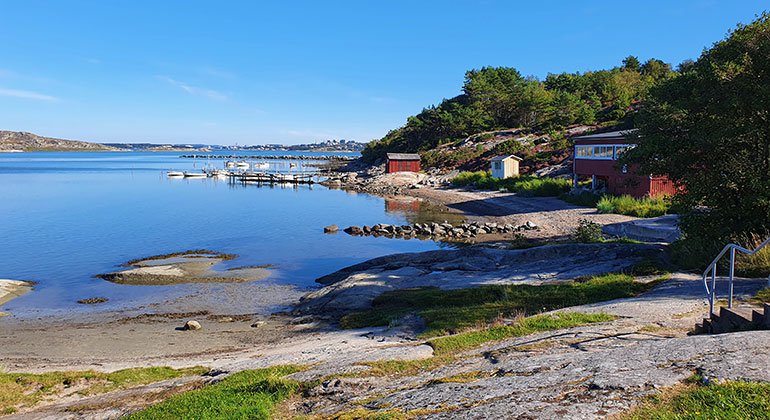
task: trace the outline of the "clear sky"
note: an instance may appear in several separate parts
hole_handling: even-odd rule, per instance
[[[509,66],[542,79],[548,74],[612,68],[630,53],[644,60],[654,57],[673,64],[699,56],[703,48],[719,40],[739,22],[747,23],[769,6],[766,0],[570,1],[287,1],[64,1],[0,0],[0,130],[28,131],[52,137],[108,142],[247,144],[312,142],[331,138],[367,141],[384,135],[424,107],[459,94],[465,70],[486,66]]]

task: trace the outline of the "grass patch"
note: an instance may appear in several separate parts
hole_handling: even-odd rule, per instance
[[[574,313],[558,313],[551,315],[542,315],[525,318],[516,324],[493,327],[446,337],[439,337],[429,341],[428,344],[432,346],[437,356],[449,355],[474,348],[488,342],[523,336],[538,332],[564,329],[594,323],[610,321],[616,319],[615,316],[603,313],[594,314]]]
[[[561,308],[635,296],[644,292],[655,286],[659,282],[637,283],[630,274],[608,274],[580,279],[567,283],[537,286],[527,285],[493,285],[467,289],[445,290],[434,288],[404,289],[386,292],[374,299],[371,309],[345,315],[339,320],[342,328],[359,328],[371,326],[386,326],[411,312],[416,312],[425,322],[428,329],[420,335],[425,338],[456,332],[486,324],[501,316],[520,314],[528,315]]]
[[[665,199],[635,198],[628,195],[617,196],[605,195],[597,202],[596,207],[599,213],[612,213],[625,215],[644,218],[661,216],[667,214],[670,208],[670,203]]]
[[[770,418],[770,384],[762,384],[736,381],[722,384],[700,385],[691,384],[678,387],[672,392],[665,392],[651,398],[642,405],[619,417],[623,420],[639,420],[654,419],[658,420],[711,419],[731,420],[766,419]]]
[[[613,213],[643,218],[658,217],[672,212],[670,200],[664,199],[636,198],[627,195],[617,196],[605,194],[600,196],[588,191],[584,191],[578,194],[563,193],[558,196],[558,198],[571,204],[586,207],[596,207],[599,213],[604,213],[608,214]]]
[[[755,296],[749,299],[748,302],[755,304],[770,304],[770,286],[757,292]]]
[[[522,196],[557,196],[569,190],[572,186],[570,181],[565,179],[547,178],[543,178],[532,176],[523,176],[501,179],[493,178],[490,172],[479,171],[477,172],[462,172],[451,181],[454,186],[465,186],[473,184],[480,189],[514,192]]]
[[[166,380],[184,376],[200,375],[208,371],[208,368],[198,367],[179,369],[174,369],[167,367],[153,367],[149,368],[134,368],[121,370],[110,373],[105,373],[93,371],[78,371],[50,372],[41,374],[9,373],[0,372],[0,413],[11,413],[20,405],[31,406],[42,400],[56,395],[76,385],[80,394],[87,395],[102,393]]]
[[[277,404],[301,390],[302,384],[285,378],[286,375],[303,370],[303,366],[285,365],[262,369],[238,372],[213,385],[173,397],[161,403],[128,417],[131,420],[155,420],[159,419],[190,420],[223,419],[267,419],[271,417]]]

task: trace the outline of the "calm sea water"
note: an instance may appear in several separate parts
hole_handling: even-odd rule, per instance
[[[213,179],[169,179],[162,170],[190,170],[201,167],[206,161],[179,158],[176,152],[35,152],[30,153],[0,154],[0,278],[37,281],[34,291],[3,306],[3,310],[20,317],[93,310],[74,303],[79,299],[98,296],[111,299],[99,309],[121,309],[183,295],[202,288],[208,293],[216,293],[218,289],[209,285],[141,286],[118,285],[92,277],[96,274],[114,271],[119,264],[134,258],[200,248],[238,254],[240,258],[224,263],[225,267],[274,264],[277,268],[265,282],[282,285],[295,285],[301,289],[316,287],[314,279],[349,265],[386,254],[438,249],[435,242],[322,234],[322,228],[330,223],[343,227],[354,224],[403,223],[407,217],[399,208],[416,208],[384,202],[383,198],[328,189],[319,185],[294,187],[243,186]],[[274,168],[288,169],[287,161],[270,161]],[[223,166],[223,160],[211,160],[218,168]]]

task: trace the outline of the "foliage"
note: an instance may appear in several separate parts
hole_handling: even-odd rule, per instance
[[[557,196],[571,188],[571,184],[567,179],[541,178],[533,176],[523,176],[500,179],[492,177],[490,172],[486,171],[479,171],[477,172],[462,172],[452,180],[452,185],[460,187],[472,184],[481,189],[494,190],[505,190],[511,192],[515,192],[523,196]]]
[[[685,211],[681,218],[681,229],[694,242],[716,242],[723,244],[749,233],[765,234],[770,231],[770,100],[770,35],[770,14],[764,13],[749,25],[739,26],[724,39],[705,51],[696,62],[683,67],[686,71],[675,77],[666,79],[653,89],[637,119],[638,131],[637,147],[625,154],[620,163],[638,165],[640,173],[659,175],[666,174],[683,188],[675,197],[676,203]],[[659,65],[648,66],[648,74],[655,74]],[[691,211],[702,208],[706,211]]]
[[[644,218],[649,217],[656,217],[664,215],[669,211],[669,202],[663,199],[635,198],[628,195],[617,196],[607,195],[603,195],[597,203],[596,207],[599,213],[612,213]]]
[[[665,392],[650,399],[650,400],[620,417],[623,420],[632,420],[653,419],[660,420],[711,419],[738,420],[767,419],[770,411],[770,384],[762,384],[738,381],[729,381],[721,384],[699,385],[692,384],[680,387],[677,391]]]
[[[568,283],[538,286],[526,285],[494,285],[467,289],[443,290],[432,288],[405,289],[386,292],[374,299],[371,309],[345,315],[340,320],[340,325],[344,328],[358,328],[368,326],[381,326],[388,325],[411,312],[415,312],[425,321],[427,329],[421,336],[429,337],[470,328],[482,323],[490,322],[500,315],[507,316],[518,313],[530,314],[567,307],[638,295],[654,286],[655,282],[647,284],[634,282],[633,276],[622,274],[601,275]]]
[[[670,245],[670,253],[672,262],[684,269],[690,269],[705,270],[728,242],[710,241],[704,241],[689,235],[685,235]],[[770,275],[770,248],[766,247],[753,255],[747,255],[740,252],[736,253],[735,273],[739,276],[746,277],[764,278]],[[754,249],[767,237],[751,234],[737,238],[732,242],[747,249]],[[728,269],[729,254],[721,260],[717,267],[720,274],[726,273]]]
[[[670,66],[658,60],[651,59],[642,66],[635,57],[635,63],[627,58],[623,67],[584,73],[549,74],[544,81],[522,76],[516,69],[507,67],[485,67],[466,72],[461,95],[423,109],[419,114],[409,117],[404,126],[390,131],[383,138],[368,143],[362,154],[363,158],[370,162],[384,157],[386,152],[414,152],[430,150],[441,144],[450,143],[480,132],[503,128],[518,127],[539,130],[561,129],[571,124],[594,124],[624,118],[631,104],[644,98],[651,87],[672,77]]]
[[[524,145],[516,139],[512,139],[501,142],[494,146],[493,150],[493,154],[498,155],[510,155],[519,153],[524,151],[528,149],[528,147]]]
[[[270,419],[274,406],[300,390],[300,383],[284,378],[285,376],[302,370],[298,365],[282,365],[263,369],[242,371],[234,374],[215,384],[200,389],[176,396],[136,414],[129,416],[130,420],[160,419],[189,420],[224,419]]]
[[[755,296],[748,300],[752,303],[763,304],[770,304],[770,287],[767,287],[757,292]]]
[[[602,197],[590,191],[583,191],[577,194],[569,193],[565,193],[561,194],[558,198],[571,204],[579,206],[588,207],[595,207],[598,202]]]
[[[167,367],[152,367],[150,368],[137,368],[125,369],[109,373],[86,371],[49,372],[41,374],[11,373],[0,372],[0,413],[10,413],[19,405],[31,406],[41,400],[57,394],[76,384],[80,387],[80,394],[93,394],[142,385],[183,376],[198,375],[205,373],[209,369],[201,367],[174,369]]]
[[[594,243],[603,242],[604,239],[602,234],[602,230],[600,225],[586,219],[581,219],[578,221],[578,225],[572,239],[581,243]]]

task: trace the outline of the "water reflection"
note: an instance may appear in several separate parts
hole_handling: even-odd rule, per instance
[[[421,223],[442,223],[446,222],[455,225],[460,225],[468,219],[461,213],[442,205],[432,204],[428,202],[410,197],[398,197],[396,198],[385,198],[385,210],[386,214],[404,216],[410,224]]]

